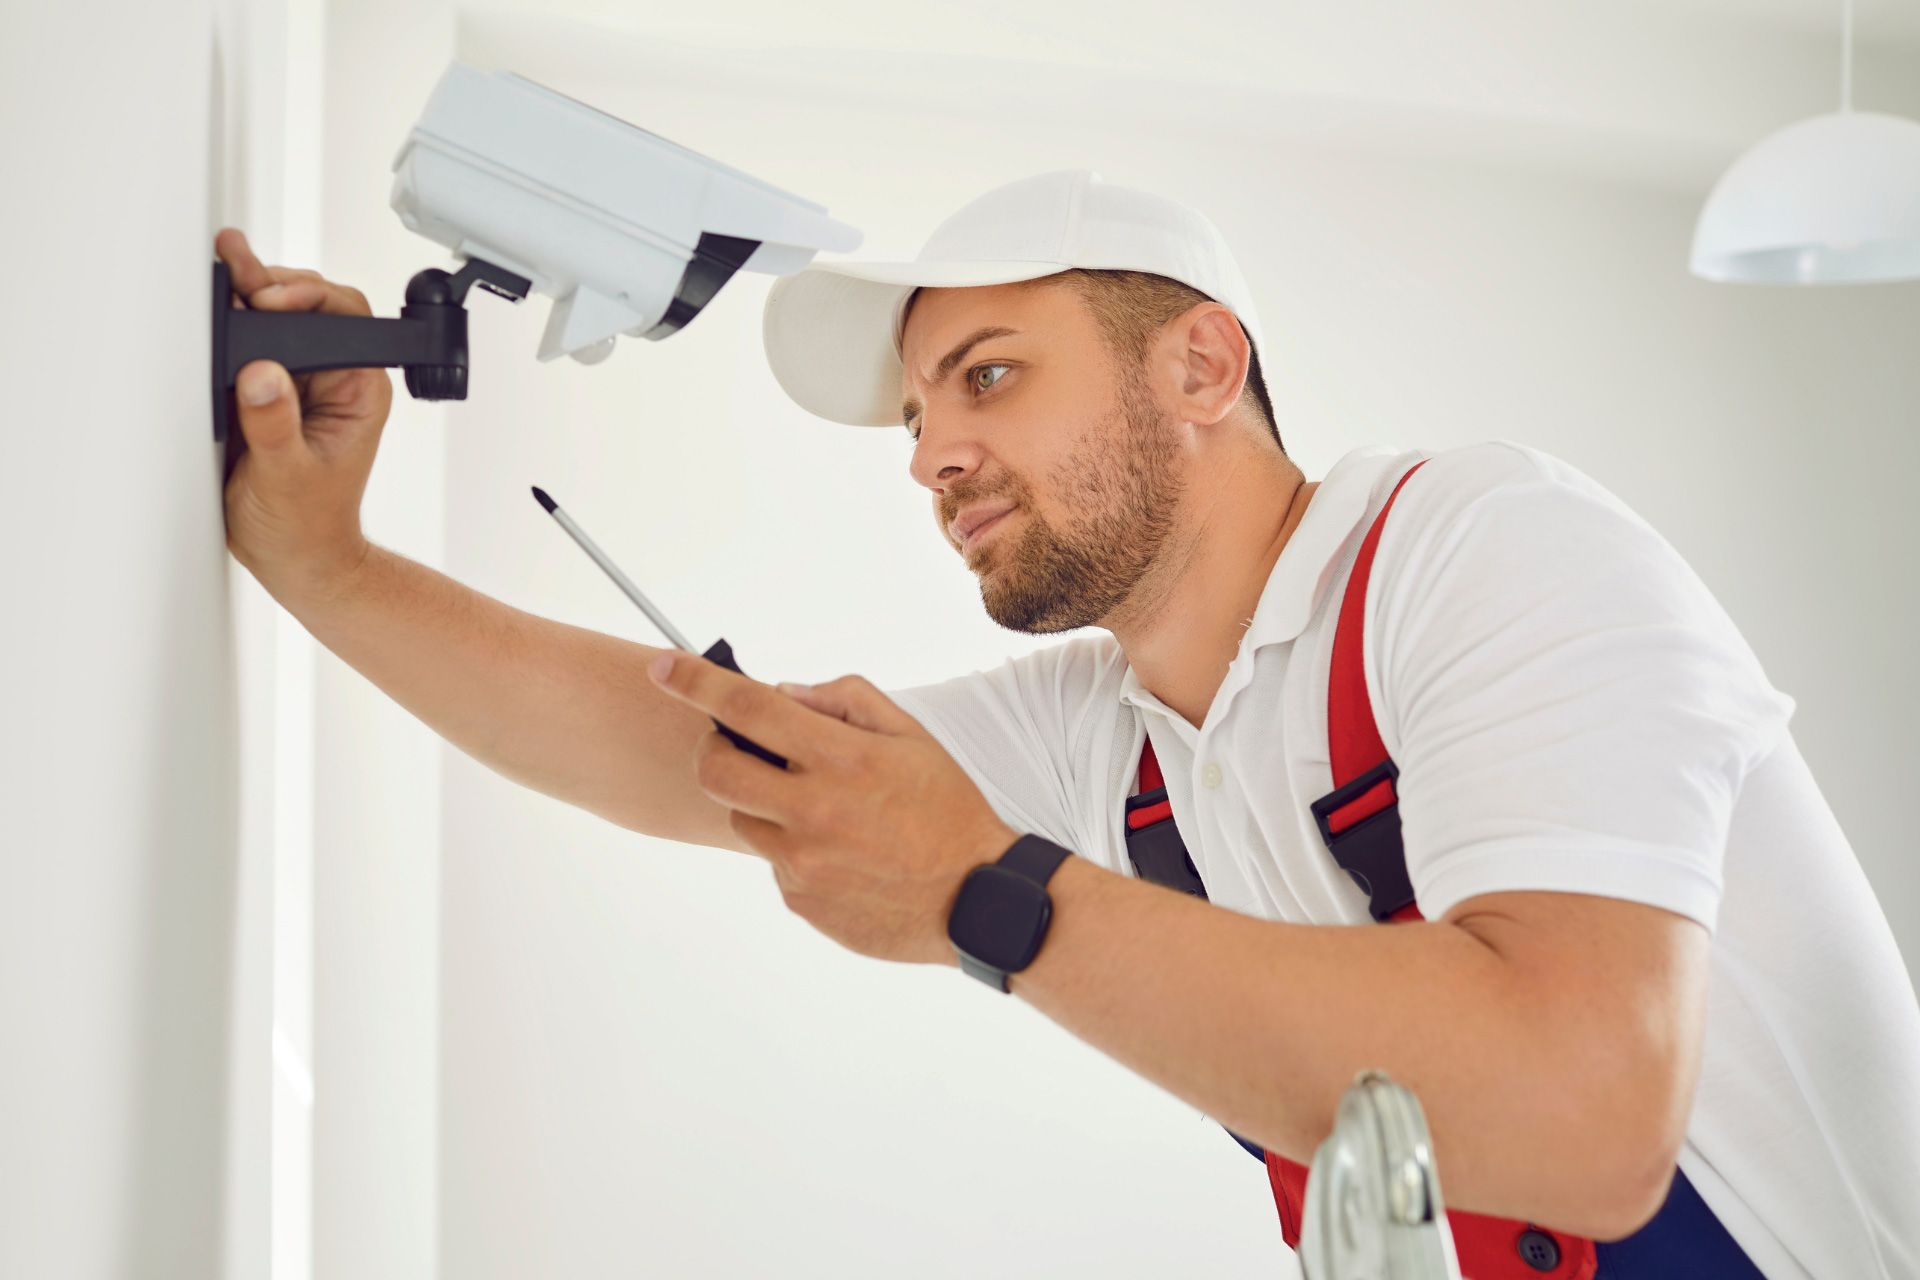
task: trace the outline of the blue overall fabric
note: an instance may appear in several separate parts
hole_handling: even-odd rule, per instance
[[[1762,1273],[1708,1208],[1684,1173],[1677,1169],[1663,1208],[1637,1233],[1615,1242],[1596,1242],[1597,1267],[1594,1280],[1666,1280],[1670,1277],[1710,1277],[1714,1280],[1765,1280]]]
[[[1593,1280],[1765,1280],[1764,1276],[1702,1200],[1683,1172],[1677,1169],[1667,1198],[1659,1212],[1639,1231],[1617,1242],[1596,1242],[1597,1269]],[[1265,1165],[1264,1149],[1227,1129],[1232,1139]]]

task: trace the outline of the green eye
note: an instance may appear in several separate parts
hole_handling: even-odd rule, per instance
[[[967,379],[970,386],[975,392],[990,390],[1000,379],[996,377],[983,384],[978,375],[988,370],[1009,370],[1012,366],[1002,363],[985,363],[974,367],[967,372]],[[919,439],[920,431],[909,423],[905,428],[908,440],[915,443]]]
[[[984,385],[979,383],[977,375],[986,370],[995,369],[1005,370],[1011,367],[1005,364],[989,363],[976,366],[969,371],[969,382],[978,390],[987,390],[999,380],[998,378]]]

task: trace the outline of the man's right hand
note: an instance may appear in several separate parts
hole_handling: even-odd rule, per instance
[[[229,440],[229,468],[225,489],[227,544],[234,557],[267,586],[328,591],[362,562],[369,548],[360,526],[360,504],[394,395],[389,373],[381,367],[327,370],[291,377],[280,363],[262,358],[239,369],[234,401],[240,440]],[[312,270],[262,265],[238,228],[222,228],[215,237],[215,251],[228,266],[236,295],[253,309],[372,315],[368,299],[357,289],[330,282]],[[247,398],[256,381],[277,393],[263,405]]]

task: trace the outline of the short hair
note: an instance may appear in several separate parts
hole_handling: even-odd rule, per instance
[[[1073,268],[1019,283],[1037,286],[1064,284],[1074,289],[1088,305],[1110,348],[1127,368],[1138,368],[1144,364],[1153,338],[1167,323],[1201,302],[1216,301],[1198,289],[1168,277],[1144,271]],[[1250,357],[1247,377],[1241,395],[1241,403],[1250,403],[1284,455],[1285,451],[1261,368],[1259,352],[1248,334]]]

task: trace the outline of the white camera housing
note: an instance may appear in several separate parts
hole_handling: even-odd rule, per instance
[[[455,60],[444,73],[395,158],[390,203],[407,227],[464,257],[490,263],[529,279],[534,291],[555,299],[537,355],[544,362],[565,354],[587,364],[606,358],[620,333],[657,340],[678,331],[738,269],[779,276],[799,271],[820,251],[849,252],[863,239],[859,230],[826,216],[825,209],[509,71],[484,72]]]

